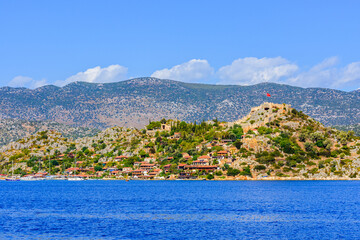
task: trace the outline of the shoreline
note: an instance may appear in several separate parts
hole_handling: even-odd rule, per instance
[[[328,179],[304,179],[282,178],[277,178],[275,179],[210,179],[212,180],[204,179],[127,179],[129,180],[123,179],[85,179],[81,181],[136,181],[360,181],[360,178],[350,178]],[[73,180],[63,179],[52,179],[30,180],[23,180],[19,180],[23,182],[52,181],[71,181]],[[9,182],[5,180],[7,179],[0,179],[0,181],[4,181]]]

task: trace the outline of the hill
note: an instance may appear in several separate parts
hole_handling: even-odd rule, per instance
[[[87,136],[94,136],[98,131],[97,129],[93,129],[80,127],[74,127],[65,125],[50,121],[30,121],[14,119],[0,119],[0,146],[5,145],[9,143],[34,134],[40,131],[54,130],[60,133],[67,138],[75,139]]]
[[[266,101],[270,100],[275,103],[287,103],[326,125],[344,125],[360,123],[360,91],[345,92],[331,89],[317,88],[303,88],[269,83],[265,83],[249,86],[212,85],[204,84],[194,84],[168,80],[162,80],[154,78],[139,78],[126,81],[105,84],[78,82],[72,83],[64,87],[46,86],[32,90],[31,89],[6,87],[0,88],[0,118],[10,118],[41,121],[46,120],[77,126],[98,128],[102,129],[113,126],[135,127],[140,128],[145,126],[151,120],[158,120],[164,117],[170,119],[180,119],[190,122],[217,118],[221,121],[234,121],[242,117],[249,112],[251,108],[259,105]],[[267,92],[271,94],[270,98],[266,97]]]
[[[310,117],[286,104],[265,103],[260,106],[251,109],[250,113],[241,119],[233,122],[220,122],[216,120],[198,123],[188,123],[176,120],[153,121],[143,130],[118,127],[109,128],[92,137],[87,137],[71,140],[54,131],[43,131],[2,147],[0,159],[0,172],[7,175],[12,169],[18,175],[37,174],[46,175],[45,171],[55,174],[77,174],[85,177],[149,179],[215,179],[341,179],[360,178],[360,139],[349,132],[345,132],[324,126]]]

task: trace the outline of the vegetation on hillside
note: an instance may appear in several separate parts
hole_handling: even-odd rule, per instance
[[[1,148],[0,167],[1,173],[6,174],[10,172],[14,161],[14,171],[20,175],[31,174],[44,171],[54,174],[82,174],[89,177],[130,178],[148,178],[219,179],[252,179],[289,178],[306,179],[313,178],[322,179],[355,178],[359,177],[360,165],[360,140],[352,131],[346,132],[326,127],[303,113],[294,109],[289,109],[281,113],[276,105],[273,109],[263,108],[251,113],[255,118],[249,117],[248,122],[236,123],[221,122],[217,119],[199,122],[190,122],[163,119],[159,121],[152,121],[143,129],[115,127],[107,129],[92,137],[87,137],[71,140],[54,131],[41,131],[36,134],[5,146]],[[273,116],[271,121],[266,121],[262,118],[264,109]],[[249,130],[248,126],[254,127]]]

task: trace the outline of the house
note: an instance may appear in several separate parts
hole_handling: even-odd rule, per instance
[[[174,138],[177,139],[179,139],[181,137],[181,133],[177,132],[174,133]]]
[[[223,157],[227,157],[229,153],[227,152],[229,151],[221,150],[223,151],[218,151],[217,154],[218,156]]]
[[[121,161],[128,158],[127,156],[121,155],[122,156],[117,156],[116,155],[115,160],[120,161]]]
[[[179,170],[184,170],[186,165],[188,164],[179,164],[178,167]]]
[[[134,162],[134,167],[137,167],[141,165],[143,163],[141,162]]]
[[[73,174],[77,172],[75,171],[80,171],[80,168],[76,167],[73,167],[69,168],[65,170],[65,174]]]
[[[148,157],[144,159],[144,162],[150,163],[151,162],[155,162],[156,160],[156,158],[154,157]]]
[[[204,155],[199,157],[198,156],[197,160],[208,160],[208,161],[212,158],[210,156]]]
[[[141,163],[140,167],[143,169],[147,170],[151,170],[151,169],[155,168],[155,164],[145,163]]]
[[[137,169],[132,171],[132,176],[135,177],[135,176],[139,177],[145,175],[143,174],[147,174],[147,171],[142,169]]]
[[[107,169],[109,172],[117,171],[118,169],[115,167],[111,167]]]
[[[39,172],[35,174],[35,177],[44,177],[49,173],[45,172]]]
[[[132,170],[132,168],[130,167],[124,167],[122,170],[123,173],[130,173]]]
[[[196,170],[208,172],[211,171],[215,171],[213,170],[219,169],[219,167],[215,165],[186,165],[185,168],[185,170],[194,170],[194,171]]]
[[[115,171],[110,171],[110,175],[113,176],[118,176],[120,173],[121,172],[117,170]]]
[[[192,175],[192,172],[190,171],[183,171],[185,172],[180,172],[179,175],[179,179],[196,179],[197,177]]]
[[[171,126],[167,124],[161,124],[161,130],[164,131],[171,131]]]
[[[94,167],[86,167],[88,168],[80,169],[81,172],[95,172]]]
[[[152,177],[158,176],[162,171],[161,169],[153,169],[150,173],[149,171],[149,176]]]
[[[199,159],[197,160],[192,162],[192,165],[209,165],[209,160],[205,159]]]
[[[163,168],[165,173],[169,172],[170,168],[171,168],[171,164],[166,164],[168,165],[164,165]]]

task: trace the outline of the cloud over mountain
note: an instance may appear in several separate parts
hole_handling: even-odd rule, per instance
[[[43,86],[48,84],[46,79],[38,80],[36,80],[30,77],[24,76],[17,76],[15,77],[7,84],[11,87],[25,87],[33,89],[36,88]]]
[[[325,60],[311,68],[307,71],[302,72],[286,80],[285,83],[298,86],[305,87],[322,87],[342,89],[355,89],[360,87],[360,62],[354,62],[347,65],[343,67],[339,67],[338,64],[339,61],[337,57],[332,57]]]
[[[288,84],[303,87],[318,87],[333,88],[345,90],[352,90],[360,88],[360,62],[353,62],[344,66],[340,66],[338,57],[331,57],[326,59],[307,70],[300,67],[296,64],[282,57],[266,58],[247,57],[234,60],[231,64],[223,66],[216,70],[212,67],[208,61],[204,59],[193,59],[187,62],[168,68],[155,71],[151,76],[162,79],[168,79],[192,83],[196,82],[238,85],[250,85],[265,82],[270,82]],[[117,64],[106,67],[97,66],[78,73],[63,80],[56,81],[52,84],[63,86],[72,82],[81,81],[95,83],[103,83],[118,82],[127,79],[128,68]],[[46,79],[36,80],[27,76],[16,76],[7,84],[12,87],[19,87],[36,88],[50,83]]]
[[[167,68],[160,70],[155,71],[150,77],[154,77],[164,79],[170,79],[187,82],[198,82],[202,80],[207,80],[212,77],[214,73],[214,69],[210,65],[207,60],[197,59],[193,59],[189,61],[175,66],[169,69]]]
[[[264,82],[277,82],[281,78],[289,76],[293,74],[298,70],[298,66],[281,57],[271,58],[263,58],[259,59],[254,57],[248,57],[246,58],[241,58],[234,61],[229,65],[222,67],[218,70],[217,74],[220,79],[219,83],[224,84],[229,84],[246,85],[259,83]]]
[[[126,67],[119,65],[115,64],[117,65],[111,65],[102,69],[100,66],[93,67],[95,68],[90,68],[83,72],[80,72],[70,77],[63,81],[57,81],[56,84],[62,86],[70,83],[73,82],[79,81],[95,83],[103,83],[116,82],[127,79],[126,78],[128,69]]]

